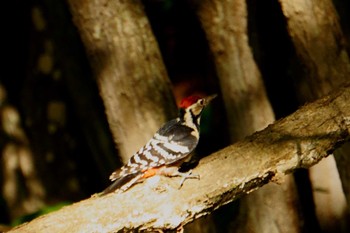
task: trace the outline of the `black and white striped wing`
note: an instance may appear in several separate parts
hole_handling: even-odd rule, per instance
[[[164,160],[165,165],[171,164],[183,159],[193,151],[196,147],[198,143],[199,138],[198,137],[198,132],[191,128],[182,124],[176,119],[172,121],[171,120],[172,124],[168,124],[158,130],[158,131],[154,136],[154,138],[157,143],[154,143],[156,149],[158,148],[157,152],[160,152],[161,156]]]
[[[130,158],[127,164],[123,166],[119,172],[114,172],[110,177],[111,180],[115,180],[123,176],[147,170],[154,167],[171,164],[183,159],[193,151],[197,145],[198,141],[197,133],[191,128],[181,124],[178,119],[174,119],[163,126],[157,132],[150,141]]]

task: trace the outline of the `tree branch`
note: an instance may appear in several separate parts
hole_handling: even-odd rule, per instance
[[[47,232],[48,228],[52,232],[83,232],[87,229],[91,232],[112,232],[147,229],[175,229],[197,218],[210,213],[221,206],[234,200],[241,196],[250,192],[271,181],[279,180],[286,174],[298,168],[308,168],[330,154],[340,145],[349,139],[350,127],[350,83],[337,92],[303,107],[291,115],[248,137],[243,141],[236,143],[201,160],[194,173],[200,174],[201,180],[188,180],[179,191],[178,187],[180,179],[175,178],[153,177],[121,194],[112,194],[102,197],[91,198],[64,208],[58,211],[38,218],[27,224],[21,225],[10,232]]]

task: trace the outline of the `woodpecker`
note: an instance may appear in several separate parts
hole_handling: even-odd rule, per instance
[[[201,98],[197,96],[191,96],[184,99],[180,102],[179,115],[177,118],[165,123],[143,147],[133,155],[125,165],[111,174],[109,178],[113,183],[101,193],[102,195],[119,190],[123,192],[130,188],[133,184],[141,182],[147,178],[156,175],[163,175],[171,177],[178,176],[182,177],[180,188],[186,179],[191,178],[200,178],[192,173],[191,169],[189,172],[183,173],[178,170],[183,162],[189,159],[191,154],[197,146],[199,140],[200,122],[201,114],[204,108],[217,95],[212,95],[207,97]]]

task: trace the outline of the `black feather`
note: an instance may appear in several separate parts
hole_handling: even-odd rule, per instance
[[[115,190],[119,189],[126,184],[136,177],[141,175],[141,172],[136,172],[138,173],[127,174],[129,175],[123,176],[117,179],[109,186],[103,191],[98,195],[102,196],[115,191]]]
[[[189,147],[190,151],[194,150],[198,142],[198,138],[197,138],[191,134],[194,130],[194,129],[182,124],[181,123],[178,119],[173,119],[175,120],[170,121],[158,130],[157,133],[168,138],[173,142],[177,143],[177,144]]]

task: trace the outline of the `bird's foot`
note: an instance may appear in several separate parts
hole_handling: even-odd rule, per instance
[[[182,179],[181,178],[179,189],[182,187],[186,179],[200,179],[200,176],[197,174],[192,174],[192,170],[190,170],[186,172],[180,172],[178,171],[178,167],[172,166],[174,167],[165,167],[161,169],[160,169],[158,174],[170,177],[181,177]]]
[[[190,171],[183,173],[179,172],[178,176],[182,177],[182,180],[181,178],[179,189],[182,187],[186,179],[196,179],[200,180],[200,175],[196,174],[192,174],[192,170],[188,170]]]

